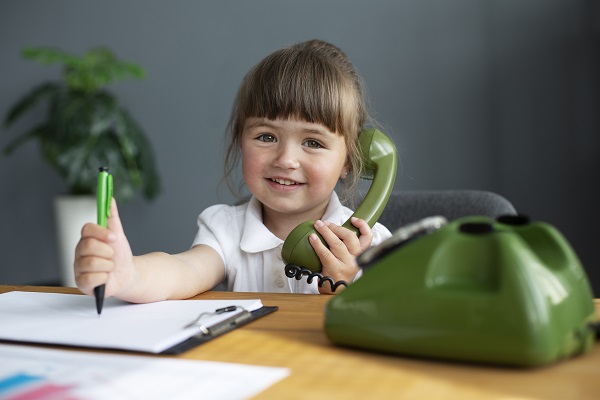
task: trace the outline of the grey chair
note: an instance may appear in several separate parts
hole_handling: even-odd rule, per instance
[[[516,210],[512,203],[502,196],[493,192],[481,190],[417,190],[413,191],[399,191],[392,193],[384,211],[379,219],[382,224],[392,231],[407,224],[432,216],[445,216],[449,221],[466,216],[478,215],[487,216],[494,219],[503,215],[517,215]]]

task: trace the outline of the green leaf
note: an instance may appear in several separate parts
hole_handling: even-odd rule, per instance
[[[41,101],[47,99],[60,91],[60,86],[55,83],[44,83],[36,87],[15,103],[9,110],[5,117],[4,123],[5,127],[9,127],[15,121],[25,113],[30,110]]]
[[[7,144],[4,149],[4,153],[9,156],[15,149],[31,139],[38,138],[44,134],[47,128],[46,124],[42,124],[37,126],[34,128],[24,133],[12,141]]]
[[[70,65],[70,68],[65,69],[65,80],[68,86],[74,90],[81,90],[85,92],[92,93],[99,91],[106,86],[130,76],[138,79],[144,76],[144,70],[139,66],[132,63],[120,61],[108,48],[99,47],[89,50],[83,57],[78,64]]]
[[[27,47],[22,52],[22,57],[26,59],[37,61],[45,65],[57,63],[67,65],[76,64],[78,61],[78,57],[56,48],[48,47]]]

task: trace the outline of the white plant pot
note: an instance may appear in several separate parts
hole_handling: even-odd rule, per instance
[[[92,195],[87,196],[85,195],[75,196],[64,195],[55,197],[54,206],[59,254],[59,262],[61,277],[61,282],[63,286],[72,287],[76,287],[74,276],[74,255],[76,246],[80,238],[82,226],[89,222],[95,223],[97,219],[96,197]]]

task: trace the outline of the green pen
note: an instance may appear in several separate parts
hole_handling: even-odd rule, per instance
[[[113,177],[108,171],[108,167],[100,167],[99,171],[97,187],[97,224],[106,228],[108,219],[110,216],[110,212],[111,200],[113,196]],[[101,314],[103,305],[105,288],[105,283],[94,288],[94,293],[96,301],[96,307],[98,315]]]

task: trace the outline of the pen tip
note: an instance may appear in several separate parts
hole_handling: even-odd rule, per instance
[[[102,311],[104,298],[105,286],[106,285],[100,285],[94,289],[95,298],[96,304],[97,314],[100,315]]]
[[[102,299],[97,298],[96,301],[96,308],[98,316],[100,316],[102,312]]]

